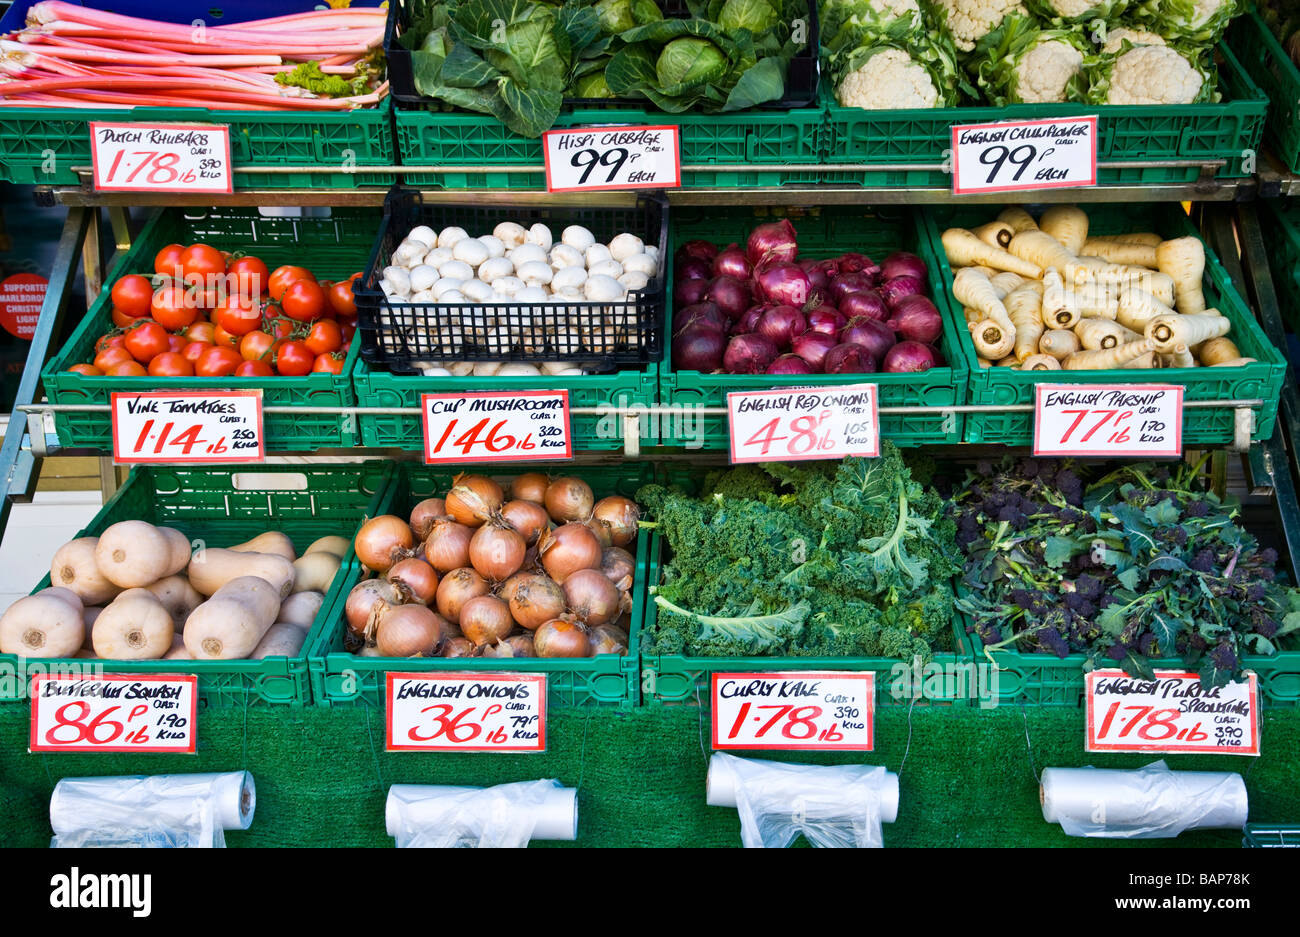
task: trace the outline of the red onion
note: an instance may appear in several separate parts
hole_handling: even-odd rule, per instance
[[[722,367],[725,349],[725,337],[722,332],[708,325],[698,324],[686,329],[674,336],[671,347],[674,369],[699,371],[707,373],[716,371]]]
[[[827,354],[824,362],[826,374],[859,373],[868,373],[876,371],[876,363],[865,346],[849,343],[844,343],[834,347]]]
[[[886,324],[877,320],[862,317],[851,321],[840,334],[839,342],[857,344],[866,347],[874,360],[880,362],[897,341],[894,331]]]
[[[751,291],[746,281],[723,275],[712,280],[705,295],[706,300],[715,303],[730,321],[739,318],[752,303]]]
[[[807,321],[797,308],[786,305],[779,305],[771,308],[762,314],[758,321],[757,332],[772,341],[780,348],[789,348],[794,337],[807,330]]]
[[[935,342],[942,333],[942,319],[935,305],[927,298],[918,294],[901,298],[893,307],[892,314],[887,323],[889,327],[898,333],[900,339],[928,344]]]
[[[874,280],[868,275],[858,272],[842,273],[831,280],[829,288],[829,301],[837,307],[845,297],[851,293],[872,289],[876,286]]]
[[[889,254],[880,264],[881,277],[886,281],[901,276],[912,276],[924,282],[927,275],[925,262],[915,254],[901,251]]]
[[[798,262],[801,268],[809,278],[812,289],[816,291],[825,291],[829,285],[830,276],[826,269],[823,261],[813,260],[803,260]]]
[[[702,240],[691,240],[680,245],[674,256],[675,262],[681,263],[687,260],[700,260],[710,263],[717,255],[719,251],[718,247],[710,242]]]
[[[740,280],[747,280],[752,272],[752,267],[744,252],[738,246],[732,245],[718,254],[713,260],[712,265],[713,273],[718,276],[725,276]]]
[[[760,265],[775,264],[788,264],[794,261],[798,251],[795,228],[787,218],[780,221],[761,225],[752,230],[747,241],[746,256],[750,264],[757,269]]]
[[[809,374],[814,373],[813,368],[802,358],[796,354],[782,354],[767,368],[765,373],[777,375]]]
[[[723,367],[727,372],[735,374],[755,374],[764,373],[766,369],[778,356],[779,350],[771,340],[757,333],[746,333],[732,338],[726,348],[723,358]]]
[[[930,346],[916,341],[903,341],[895,345],[886,356],[882,363],[882,370],[891,373],[924,371],[941,365],[941,360],[936,350]]]
[[[850,320],[861,317],[884,321],[888,316],[889,310],[880,294],[873,290],[864,290],[848,294],[839,302],[839,311]]]
[[[673,290],[673,302],[678,308],[691,305],[702,301],[707,292],[710,280],[705,279],[677,280]]]
[[[807,313],[808,324],[809,330],[824,333],[833,336],[837,335],[847,322],[846,318],[833,306],[821,304]]]
[[[751,307],[738,319],[732,324],[729,330],[731,335],[736,335],[758,331],[758,324],[764,314],[773,307],[771,303],[762,303]]]
[[[840,273],[863,273],[871,280],[873,285],[879,279],[880,269],[870,258],[862,254],[850,252],[840,256],[837,260],[837,268]]]
[[[814,373],[819,372],[823,369],[824,360],[827,353],[838,344],[837,337],[822,332],[810,330],[794,338],[792,342],[792,351],[805,361]]]
[[[676,335],[696,325],[706,325],[723,332],[727,327],[729,320],[714,303],[702,302],[678,309],[673,318],[673,334]]]
[[[675,268],[674,276],[676,281],[699,279],[709,279],[713,277],[712,264],[708,261],[693,259],[686,259]]]
[[[924,293],[924,282],[916,277],[908,276],[901,276],[886,281],[879,286],[879,291],[888,305],[892,308],[902,299],[907,296]]]
[[[811,286],[808,276],[797,265],[786,263],[778,263],[764,268],[753,277],[760,298],[775,303],[803,307],[809,298]]]

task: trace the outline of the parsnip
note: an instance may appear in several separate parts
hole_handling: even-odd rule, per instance
[[[1163,366],[1160,357],[1154,352],[1149,352],[1122,365],[1122,369],[1157,369]]]
[[[1074,205],[1052,205],[1040,216],[1038,223],[1039,229],[1050,235],[1072,254],[1079,255],[1087,238],[1089,220],[1086,212]]]
[[[1231,321],[1212,309],[1196,315],[1159,315],[1147,321],[1144,334],[1152,343],[1153,349],[1162,354],[1172,354],[1178,345],[1186,346],[1225,335],[1231,330]]]
[[[994,366],[992,362],[982,357],[978,357],[978,363],[981,368],[990,368]]]
[[[1116,321],[1134,331],[1145,332],[1146,324],[1151,320],[1160,316],[1176,315],[1173,310],[1146,291],[1130,286],[1121,289],[1118,300]]]
[[[1015,228],[1005,222],[999,221],[993,221],[970,230],[982,241],[996,248],[1005,249],[1016,232]]]
[[[1080,319],[1078,307],[1073,301],[1073,291],[1067,292],[1061,277],[1056,268],[1049,268],[1045,273],[1043,279],[1044,288],[1041,307],[1041,314],[1045,326],[1054,329],[1071,329]]]
[[[1205,263],[1204,245],[1198,237],[1187,236],[1162,242],[1156,249],[1157,265],[1159,270],[1173,279],[1175,290],[1175,306],[1178,312],[1188,315],[1200,314],[1206,307],[1202,287]]]
[[[1049,329],[1043,333],[1039,341],[1039,352],[1050,355],[1059,361],[1069,355],[1079,351],[1081,347],[1079,340],[1073,331],[1061,329]]]
[[[1096,351],[1080,351],[1068,356],[1062,360],[1062,367],[1067,370],[1105,370],[1122,368],[1125,363],[1155,350],[1150,340],[1143,340]]]
[[[1019,366],[1019,360],[1013,355],[1009,355],[996,362],[996,366],[1016,368]]]
[[[953,296],[965,306],[980,310],[987,319],[991,319],[1008,332],[1014,332],[1014,327],[1004,304],[997,294],[990,280],[980,272],[971,268],[959,269],[955,274],[952,288]]]
[[[1042,276],[1042,268],[1010,253],[991,246],[981,240],[967,229],[952,228],[943,232],[941,239],[950,264],[961,267],[983,264],[1001,270],[1007,270],[1028,278],[1036,279]]]
[[[1232,340],[1225,337],[1217,337],[1208,340],[1192,350],[1203,366],[1213,366],[1221,362],[1241,357],[1241,352]]]
[[[1008,224],[1016,232],[1038,230],[1038,225],[1030,214],[1023,209],[1015,206],[1004,208],[997,217],[997,221]]]
[[[1073,292],[1074,303],[1082,318],[1102,318],[1114,320],[1118,309],[1118,288],[1112,284],[1101,282],[1090,282],[1076,288]]]
[[[1153,270],[1158,269],[1155,246],[1119,242],[1106,238],[1088,237],[1080,253],[1101,258],[1111,263],[1141,267]]]
[[[1006,296],[1022,285],[1026,281],[1017,274],[1004,271],[989,277],[990,282],[999,298],[1005,300]]]
[[[991,361],[998,361],[1014,351],[1015,343],[1014,328],[1007,328],[992,319],[986,319],[971,326],[972,340],[978,355]]]
[[[1144,336],[1115,322],[1099,318],[1085,318],[1078,323],[1074,330],[1084,350],[1100,350],[1141,340]]]
[[[1012,240],[1008,248],[1011,254],[1044,270],[1054,267],[1060,272],[1070,266],[1079,264],[1077,258],[1050,235],[1040,230],[1019,232]]]
[[[1193,367],[1197,366],[1197,362],[1185,344],[1179,344],[1174,347],[1174,351],[1168,354],[1162,356],[1162,363],[1165,367],[1182,368]]]
[[[1029,356],[1020,363],[1020,369],[1026,371],[1057,370],[1061,370],[1061,366],[1058,360],[1051,355],[1040,353]]]
[[[963,307],[963,314],[968,327],[973,327],[986,318],[980,310],[967,307]]]
[[[1044,330],[1044,325],[1041,313],[1041,297],[1038,291],[1032,287],[1020,287],[1006,297],[1006,307],[1014,328],[1015,339],[1014,352],[1017,359],[1022,362],[1031,356],[1038,353],[1038,342]]]

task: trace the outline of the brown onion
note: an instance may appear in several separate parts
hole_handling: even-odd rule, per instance
[[[409,524],[418,540],[424,540],[432,528],[434,520],[439,517],[446,515],[445,500],[440,498],[429,498],[421,501],[412,509],[409,519]]]
[[[600,568],[601,572],[620,590],[624,592],[630,592],[633,585],[636,565],[634,557],[626,550],[620,547],[614,546],[603,550]]]
[[[524,634],[507,637],[496,644],[483,647],[482,657],[509,658],[535,657],[532,634]]]
[[[549,527],[549,518],[544,508],[539,504],[529,501],[516,499],[508,502],[503,506],[500,513],[507,524],[522,535],[527,545],[534,544],[543,531]]]
[[[624,657],[628,651],[629,637],[626,631],[614,625],[601,625],[591,629],[589,637],[592,647],[592,656],[604,654],[616,654]]]
[[[534,634],[534,650],[538,657],[559,657],[578,658],[591,656],[591,645],[587,629],[582,624],[562,619],[553,619],[542,624]]]
[[[496,588],[495,594],[505,602],[510,603],[513,599],[517,589],[532,576],[536,574],[525,571],[521,571],[510,577]]]
[[[607,525],[593,519],[581,523],[591,531],[602,550],[613,546],[613,541],[611,532]]]
[[[545,493],[545,506],[549,515],[557,522],[582,521],[590,517],[594,502],[594,495],[589,485],[578,477],[561,477],[551,482]]]
[[[512,598],[508,600],[512,616],[519,625],[531,631],[547,621],[559,617],[566,609],[565,593],[561,587],[548,577],[540,574],[530,574],[526,579],[517,585]]]
[[[440,575],[469,565],[469,546],[474,530],[449,518],[437,518],[425,541],[425,559]]]
[[[423,559],[412,557],[398,561],[392,566],[384,576],[388,581],[403,584],[410,593],[411,601],[427,606],[435,597],[439,579],[436,571]]]
[[[387,571],[395,562],[408,554],[415,542],[414,534],[406,521],[394,515],[381,515],[366,521],[357,533],[354,543],[355,552],[360,562],[370,569],[382,573]]]
[[[440,581],[436,594],[436,605],[438,613],[454,624],[460,624],[460,618],[463,607],[468,601],[476,597],[487,595],[491,591],[487,581],[472,568],[461,568],[450,572]]]
[[[544,533],[539,540],[538,547],[542,565],[548,575],[561,585],[569,574],[582,569],[598,569],[601,563],[602,549],[594,533],[582,523],[568,523]]]
[[[504,499],[502,488],[493,479],[480,475],[463,473],[454,478],[453,487],[445,499],[447,513],[457,521],[471,528],[480,526],[501,509]]]
[[[562,587],[569,610],[580,621],[592,627],[613,622],[622,612],[623,594],[597,569],[586,569],[573,572],[565,580]]]
[[[444,643],[441,650],[441,656],[445,658],[468,657],[478,656],[478,651],[474,644],[463,636],[453,636]]]
[[[613,545],[617,547],[624,547],[636,539],[639,527],[640,512],[636,503],[622,496],[612,496],[601,499],[594,505],[592,513],[593,520],[607,526],[610,531]]]
[[[511,616],[508,605],[500,599],[490,595],[482,595],[468,600],[460,610],[459,625],[464,635],[478,647],[493,644],[509,636],[515,624]]]
[[[528,501],[540,505],[544,503],[546,490],[550,483],[550,478],[542,472],[530,472],[517,477],[511,482],[510,491],[512,499]]]
[[[402,605],[385,610],[379,617],[375,634],[376,647],[382,657],[434,657],[445,636],[443,628],[445,621],[423,605]]]
[[[350,592],[345,604],[345,616],[350,630],[357,635],[364,635],[372,610],[377,602],[382,601],[389,605],[399,605],[403,603],[404,597],[401,586],[384,579],[367,579],[356,584]]]
[[[494,519],[489,521],[475,531],[469,545],[470,564],[481,574],[493,582],[502,582],[521,569],[527,549],[523,536],[512,528]]]

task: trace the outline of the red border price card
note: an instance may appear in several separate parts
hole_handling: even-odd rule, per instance
[[[1040,456],[1176,457],[1182,454],[1182,420],[1184,387],[1179,385],[1146,384],[1136,385],[1064,384],[1036,384],[1035,392],[1033,455]]]
[[[1129,676],[1121,670],[1102,670],[1086,673],[1087,752],[1120,751],[1252,755],[1260,755],[1259,714],[1256,673],[1247,673],[1247,680],[1213,688],[1202,688],[1198,675],[1192,672],[1155,670],[1155,680]]]
[[[265,457],[261,390],[256,390],[113,392],[111,396],[114,461],[120,463],[250,463],[263,461]]]
[[[715,750],[731,749],[872,751],[874,743],[875,672],[830,671],[822,672],[713,673],[712,678],[712,745]]]
[[[123,674],[88,673],[84,676],[64,674],[32,676],[32,702],[29,752],[95,751],[100,752],[191,753],[196,751],[197,675]]]
[[[849,456],[877,457],[880,453],[880,435],[877,384],[864,384],[816,388],[799,388],[727,393],[731,463],[833,459]]]
[[[568,460],[573,457],[568,390],[552,391],[517,391],[422,395],[425,459],[426,464],[492,461]]]
[[[230,129],[226,125],[192,124],[107,123],[95,121],[89,124],[93,170],[93,186],[96,191],[141,192],[233,193]]]
[[[531,752],[543,752],[546,748],[546,673],[391,673],[386,674],[386,750],[391,751]]]
[[[999,122],[951,126],[951,141],[953,160],[953,193],[958,195],[1090,186],[1096,185],[1097,139],[1097,117],[1093,115],[1036,120]]]
[[[546,182],[548,192],[678,188],[681,184],[679,127],[674,125],[639,126],[587,127],[569,130],[554,130],[543,133]]]

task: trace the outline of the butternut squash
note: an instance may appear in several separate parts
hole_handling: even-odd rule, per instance
[[[202,595],[213,596],[221,587],[235,579],[252,576],[258,577],[270,583],[275,589],[280,600],[292,593],[295,577],[294,564],[282,556],[273,554],[241,552],[222,548],[207,548],[196,553],[190,563],[187,574],[191,585]]]
[[[335,535],[331,535],[320,538],[309,545],[303,555],[321,552],[330,553],[342,559],[346,556],[351,543],[347,538]]]
[[[287,598],[281,606],[276,624],[284,623],[296,625],[304,628],[310,628],[314,622],[323,604],[324,597],[323,593],[312,591],[296,592]]]
[[[267,553],[282,556],[292,562],[298,558],[292,542],[288,536],[281,532],[275,531],[267,531],[243,543],[227,548],[237,552],[244,552]]]
[[[74,605],[62,593],[72,595],[65,590],[46,589],[35,595],[25,597],[12,604],[0,618],[0,653],[16,654],[20,657],[59,658],[74,656],[83,643],[85,629],[82,616],[83,608],[79,601]]]
[[[193,587],[185,577],[180,575],[172,575],[146,587],[167,609],[172,618],[175,629],[178,633],[183,630],[184,624],[189,615],[205,599]]]
[[[95,558],[95,549],[99,541],[98,537],[82,537],[70,541],[59,548],[52,559],[50,572],[52,585],[68,588],[77,594],[84,604],[99,605],[112,599],[120,592],[121,588],[103,576],[98,567]]]
[[[297,625],[286,623],[277,623],[272,625],[258,645],[249,656],[252,659],[262,659],[273,656],[299,657],[308,632]]]
[[[324,593],[328,591],[333,580],[341,565],[341,560],[332,553],[308,553],[294,562],[295,577],[293,593],[312,591]]]
[[[183,636],[186,647],[195,660],[246,658],[254,651],[274,622],[280,609],[281,596],[276,586],[258,576],[239,576],[224,583],[212,596],[192,613],[186,623]],[[287,563],[281,556],[275,558]]]
[[[137,660],[160,659],[171,647],[175,630],[170,612],[154,594],[146,589],[128,589],[119,595],[96,619],[92,631],[92,645],[97,656],[104,659],[123,660]]]
[[[144,587],[179,571],[188,561],[188,541],[185,542],[185,561],[181,561],[179,540],[184,538],[178,531],[168,532],[171,528],[163,529],[143,521],[130,520],[113,524],[101,534],[95,548],[96,566],[105,579],[124,589]]]

